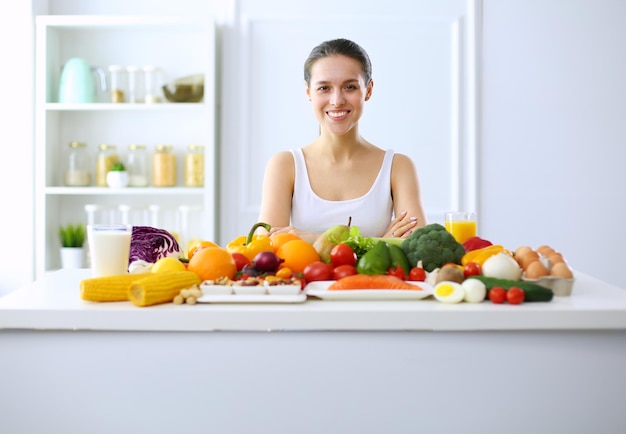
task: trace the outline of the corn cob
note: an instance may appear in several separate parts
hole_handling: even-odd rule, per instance
[[[98,277],[85,279],[80,282],[80,295],[83,300],[97,302],[129,301],[128,294],[131,284],[145,277],[150,275],[150,273],[141,273],[139,274],[128,274],[102,277]]]
[[[201,278],[196,273],[189,271],[175,271],[177,272],[155,273],[143,279],[139,280],[131,284],[128,296],[131,302],[137,306],[149,306],[157,304],[172,302],[182,289],[190,288],[201,283]]]

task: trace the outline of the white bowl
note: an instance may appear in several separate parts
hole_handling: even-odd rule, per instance
[[[239,285],[233,285],[234,293],[237,295],[262,295],[266,294],[266,287],[262,285],[247,286]]]
[[[206,284],[201,284],[200,287],[204,295],[229,295],[233,294],[233,286],[226,285]]]
[[[271,295],[296,295],[300,293],[301,289],[301,284],[294,285],[296,284],[279,284],[277,285],[266,285],[267,292]]]

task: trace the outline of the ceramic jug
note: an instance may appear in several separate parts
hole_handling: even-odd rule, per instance
[[[96,83],[94,79],[96,72],[98,75],[100,84],[99,88],[104,92],[106,89],[106,79],[102,68],[90,66],[86,60],[81,58],[71,58],[65,64],[62,71],[59,86],[59,103],[91,103],[96,102],[96,96],[97,92]]]

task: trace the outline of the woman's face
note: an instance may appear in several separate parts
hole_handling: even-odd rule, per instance
[[[321,127],[334,134],[342,135],[348,132],[357,125],[362,113],[364,102],[369,99],[374,84],[371,80],[368,86],[364,81],[361,65],[357,60],[341,55],[334,55],[317,60],[312,66],[311,73],[310,87],[306,87],[306,92],[311,102],[314,113]]]

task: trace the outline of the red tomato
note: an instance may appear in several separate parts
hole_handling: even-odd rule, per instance
[[[465,277],[476,276],[482,275],[481,274],[481,268],[479,264],[475,262],[468,262],[465,266],[463,270],[464,274]]]
[[[304,278],[307,282],[316,281],[331,280],[333,273],[333,269],[332,265],[321,261],[317,261],[310,263],[304,268],[303,273]]]
[[[249,265],[250,265],[250,260],[245,256],[241,253],[238,252],[234,252],[231,254],[235,262],[237,269],[237,271],[241,271],[244,266]]]
[[[356,266],[352,265],[344,264],[345,265],[340,265],[336,267],[333,269],[332,278],[334,280],[338,280],[341,278],[357,274]]]
[[[509,288],[506,292],[506,298],[508,303],[511,304],[520,304],[524,301],[525,297],[525,293],[524,292],[521,288],[514,286]]]
[[[424,269],[420,267],[413,267],[410,271],[408,278],[408,280],[413,281],[425,281],[426,277],[426,273]]]
[[[404,271],[401,267],[398,266],[394,267],[390,267],[388,270],[388,274],[396,277],[402,280],[405,280],[405,275]]]
[[[356,265],[357,261],[357,257],[354,251],[351,247],[346,244],[340,243],[333,247],[330,253],[330,258],[332,265],[336,267],[342,265]]]
[[[489,298],[493,303],[500,304],[504,303],[507,297],[505,288],[499,287],[493,287],[489,292],[488,296]]]

